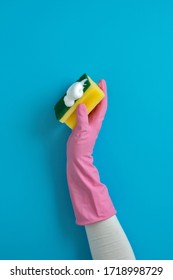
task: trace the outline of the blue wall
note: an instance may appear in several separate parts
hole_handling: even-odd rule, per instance
[[[173,227],[172,220],[173,206],[172,202],[173,190],[173,19],[173,1],[116,1],[112,0],[104,1],[97,0],[93,1],[52,1],[12,1],[8,0],[0,2],[0,143],[0,259],[91,259],[84,227],[76,226],[72,207],[67,186],[65,166],[66,162],[66,142],[71,131],[68,127],[57,122],[54,114],[53,107],[69,85],[86,71],[96,82],[101,78],[105,78],[108,84],[109,106],[94,152],[95,163],[99,170],[102,182],[106,184],[118,213],[117,215],[133,246],[137,259],[173,259]]]

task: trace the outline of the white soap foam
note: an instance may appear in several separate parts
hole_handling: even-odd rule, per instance
[[[64,102],[67,107],[70,107],[74,105],[74,101],[82,97],[83,95],[83,93],[84,85],[87,80],[88,79],[85,79],[79,82],[76,82],[69,87],[67,91],[67,93],[64,98]]]

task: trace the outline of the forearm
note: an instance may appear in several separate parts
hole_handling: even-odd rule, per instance
[[[94,165],[92,156],[89,157],[75,158],[75,161],[71,162],[71,159],[68,159],[67,164],[67,172],[68,176],[67,177],[69,188],[69,190],[76,218],[76,223],[80,225],[85,225],[94,223],[108,218],[112,216],[116,213],[113,204],[109,195],[107,187],[102,183],[100,182],[100,178],[99,173],[97,169]]]

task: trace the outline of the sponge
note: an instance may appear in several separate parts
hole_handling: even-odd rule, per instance
[[[99,102],[103,99],[105,95],[104,93],[100,88],[87,74],[83,74],[76,82],[69,87],[67,91],[63,96],[56,104],[54,107],[56,118],[62,123],[64,123],[72,129],[76,126],[76,109],[79,103],[84,103],[86,106],[88,114],[92,111]]]

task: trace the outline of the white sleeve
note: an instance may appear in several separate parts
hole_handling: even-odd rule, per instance
[[[120,224],[116,215],[115,215],[110,218],[93,224],[87,225],[85,227],[86,232],[92,257],[95,260],[135,260],[135,256],[134,254],[131,246],[123,229]]]

